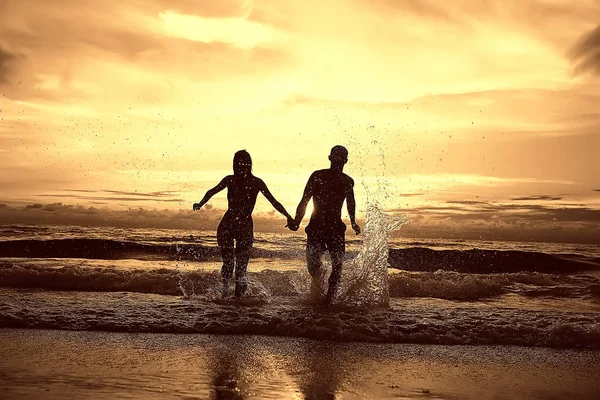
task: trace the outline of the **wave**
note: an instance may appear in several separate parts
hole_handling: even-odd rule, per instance
[[[440,270],[473,273],[505,273],[522,271],[552,273],[577,273],[600,269],[600,258],[586,257],[574,254],[562,254],[556,255],[537,252],[475,249],[467,250],[436,250],[418,247],[390,249],[388,259],[391,268],[409,271],[435,271]],[[220,251],[218,247],[189,243],[144,243],[104,239],[93,239],[73,238],[65,239],[33,240],[29,239],[0,241],[0,257],[57,258],[81,258],[114,260],[121,259],[188,261],[220,261]],[[262,248],[255,246],[252,253],[252,258],[287,259],[304,259],[304,250],[298,247],[287,250]]]
[[[194,333],[304,337],[322,340],[401,343],[480,345],[509,345],[588,348],[600,349],[600,321],[597,313],[548,310],[531,310],[489,307],[464,307],[424,300],[416,301],[398,301],[394,306],[374,309],[358,309],[339,306],[320,308],[295,299],[278,297],[267,303],[246,302],[233,300],[215,301],[200,298],[176,299],[164,296],[122,293],[103,294],[74,292],[66,295],[62,292],[0,290],[0,327],[68,329],[160,333]]]
[[[15,288],[30,288],[61,291],[114,292],[120,291],[180,296],[181,295],[202,295],[216,290],[222,280],[218,271],[185,271],[167,268],[143,269],[127,269],[111,267],[55,266],[30,264],[22,265],[0,260],[0,287]],[[587,299],[600,299],[600,280],[590,276],[571,276],[534,273],[468,274],[440,270],[435,272],[401,272],[389,274],[388,278],[389,294],[390,298],[424,297],[452,300],[474,300],[488,298],[508,293],[514,293],[528,297],[557,297]],[[309,282],[308,274],[303,271],[279,271],[267,269],[258,272],[249,272],[248,277],[251,286],[257,287],[269,296],[299,296],[308,292]],[[342,275],[343,287],[346,275]]]
[[[586,257],[573,254],[563,254],[557,255],[544,253],[512,250],[483,250],[479,249],[463,250],[436,250],[418,247],[390,250],[388,259],[391,267],[409,271],[431,271],[442,270],[469,273],[505,273],[525,271],[532,272],[555,273],[579,273],[587,271],[600,269],[600,258]]]
[[[159,260],[172,260],[207,261],[220,259],[220,251],[218,247],[186,243],[152,244],[105,239],[94,239],[72,238],[66,239],[32,240],[31,239],[0,241],[0,257],[56,258],[78,258],[116,260],[120,259]],[[297,252],[284,252],[272,250],[254,248],[252,257],[263,258],[294,258],[298,256]]]

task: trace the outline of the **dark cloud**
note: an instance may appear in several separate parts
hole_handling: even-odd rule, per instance
[[[587,207],[560,207],[554,208],[542,205],[512,204],[482,204],[480,209],[473,210],[473,204],[465,204],[465,207],[423,207],[388,211],[391,215],[401,213],[408,215],[411,224],[402,228],[399,234],[408,237],[430,237],[495,240],[533,240],[554,242],[593,243],[600,243],[600,210]],[[37,203],[23,206],[8,206],[0,207],[0,224],[43,224],[130,227],[215,230],[225,210],[206,206],[196,213],[188,209],[176,210],[145,209],[140,207],[123,210],[114,210],[102,207],[74,205],[60,203],[42,204]],[[254,219],[256,232],[286,232],[284,219],[280,215],[271,213],[254,213]]]
[[[90,193],[96,193],[98,192],[94,190],[76,189],[62,189],[62,191],[69,192],[73,192]]]
[[[121,191],[109,190],[105,190],[101,192],[110,193],[124,195],[132,196],[151,197],[166,197],[171,196],[175,194],[178,194],[178,192],[165,191],[147,192],[131,192]]]
[[[600,24],[595,29],[584,35],[573,47],[570,52],[570,56],[575,64],[575,74],[590,73],[600,75]]]
[[[160,26],[159,16],[161,12],[171,11],[206,17],[230,17],[248,15],[247,2],[238,0],[214,1],[203,0],[195,1],[132,0],[126,4],[116,0],[98,2],[83,0],[74,8],[71,0],[58,0],[54,2],[41,2],[34,0],[9,1],[3,0],[0,5],[0,49],[4,49],[9,44],[19,52],[18,68],[11,68],[15,75],[13,81],[20,82],[4,90],[5,94],[13,99],[35,99],[54,100],[67,97],[85,97],[85,90],[73,84],[73,79],[77,76],[76,65],[84,65],[93,60],[128,63],[137,69],[149,71],[158,71],[173,67],[167,60],[177,60],[181,73],[210,79],[212,75],[222,75],[225,71],[242,74],[268,74],[274,65],[285,66],[292,60],[291,52],[286,49],[275,49],[260,47],[242,49],[230,44],[214,42],[209,43],[162,35],[153,30]],[[58,90],[40,90],[40,80],[43,75],[58,77]],[[4,51],[0,55],[0,84],[6,73],[3,58]]]
[[[42,204],[37,203],[23,206],[14,206],[0,207],[0,224],[46,224],[92,226],[137,227],[167,229],[190,229],[215,230],[225,210],[212,207],[208,204],[199,211],[194,212],[189,209],[181,210],[163,210],[139,208],[131,208],[124,210],[114,210],[103,207],[93,207],[60,203]],[[265,232],[281,232],[288,231],[285,227],[285,219],[279,215],[273,216],[267,213],[254,213],[255,230]]]
[[[474,205],[478,205],[489,204],[486,202],[479,201],[465,200],[459,201],[461,200],[457,201],[446,201],[447,204],[451,204]]]
[[[197,15],[205,17],[237,17],[242,16],[250,12],[247,1],[241,0],[221,0],[217,1],[211,0],[155,0],[147,3],[157,11],[172,10],[186,14]]]
[[[65,13],[68,3],[61,7],[55,4],[34,2],[28,0],[17,2],[9,2],[7,9],[8,15],[4,18],[0,17],[0,21],[11,18],[12,24],[6,24],[0,30],[6,39],[18,46],[31,57],[38,58],[47,50],[51,50],[55,53],[61,53],[66,50],[76,50],[83,51],[86,45],[103,49],[127,57],[144,50],[149,50],[156,47],[156,40],[138,28],[119,21],[117,17],[118,4],[113,1],[95,4],[88,2],[85,7],[76,7]],[[77,49],[73,48],[75,44],[82,45]],[[19,25],[28,29],[18,29]]]
[[[598,192],[600,192],[600,189],[593,189],[593,191]]]
[[[365,4],[364,10],[377,12],[382,18],[396,19],[399,14],[411,14],[415,17],[428,19],[437,24],[444,24],[458,26],[462,29],[473,29],[473,33],[477,35],[477,27],[482,24],[507,23],[515,31],[519,30],[535,36],[541,41],[548,43],[558,49],[563,49],[572,42],[572,28],[573,24],[597,23],[600,12],[597,1],[580,2],[575,6],[569,2],[559,2],[544,0],[504,0],[500,2],[473,0],[464,0],[456,2],[443,2],[432,0],[353,0],[360,4]]]
[[[106,196],[87,196],[81,195],[59,194],[40,194],[36,196],[42,197],[59,198],[65,198],[85,200],[93,200],[116,201],[143,201],[147,202],[153,200],[159,202],[185,202],[185,200],[181,198],[166,198],[158,196],[158,198],[150,198],[142,196],[140,197],[128,197]]]
[[[180,203],[186,200],[178,197],[172,197],[180,193],[171,191],[137,192],[110,190],[102,190],[98,191],[94,190],[76,189],[68,189],[63,191],[74,193],[72,194],[56,193],[58,194],[48,193],[38,194],[37,197],[60,198],[71,199],[75,201],[79,200],[94,201],[101,201],[116,202],[120,201],[131,202],[150,201]]]
[[[564,221],[588,223],[595,223],[600,222],[600,209],[583,206],[559,207],[553,207],[536,204],[527,205],[525,204],[498,204],[482,203],[479,208],[472,208],[453,206],[448,207],[432,206],[428,206],[389,210],[394,213],[399,212],[403,212],[409,214],[416,214],[434,218],[447,218],[457,220],[475,220],[483,218],[489,218],[490,213],[494,214],[508,221],[513,221],[517,220],[534,222],[538,221]],[[471,202],[464,205],[473,205]]]
[[[10,70],[11,65],[17,57],[16,55],[0,47],[0,84],[8,82],[8,77]]]
[[[403,208],[387,210],[390,212],[413,212],[417,213],[426,212],[451,211],[465,211],[466,209],[462,207],[454,206],[444,207],[446,206],[430,206],[426,207]]]
[[[548,201],[555,201],[560,200],[564,197],[545,195],[536,195],[532,196],[528,196],[512,198],[511,200],[516,201],[543,201],[541,200]]]
[[[553,207],[537,204],[482,204],[473,209],[474,204],[465,204],[465,207],[429,207],[425,206],[398,210],[389,210],[391,214],[402,213],[409,218],[410,224],[402,228],[399,234],[408,237],[434,237],[466,239],[537,241],[575,243],[589,243],[600,244],[600,210],[583,206]]]
[[[454,14],[449,11],[449,7],[440,6],[439,2],[423,0],[405,0],[400,2],[395,0],[358,0],[362,3],[366,3],[368,6],[378,10],[384,10],[388,12],[408,12],[416,14],[422,17],[425,17],[443,21],[457,21]]]

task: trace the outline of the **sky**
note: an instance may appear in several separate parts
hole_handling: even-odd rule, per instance
[[[402,232],[414,236],[564,241],[600,243],[600,177],[598,163],[600,136],[600,0],[507,0],[503,2],[411,0],[252,1],[166,0],[58,0],[51,2],[28,0],[2,0],[0,10],[0,223],[61,223],[141,225],[195,229],[213,229],[226,207],[225,192],[216,195],[205,210],[193,214],[190,207],[231,171],[234,151],[246,148],[253,157],[255,175],[263,179],[276,198],[293,214],[311,171],[327,167],[330,147],[341,143],[350,150],[345,172],[354,177],[359,219],[364,217],[367,202],[377,201],[390,215],[406,214],[411,222]],[[286,221],[262,198],[256,208],[257,230],[281,230]]]

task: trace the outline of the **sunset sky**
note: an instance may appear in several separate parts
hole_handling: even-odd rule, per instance
[[[389,213],[406,213],[412,222],[406,233],[412,235],[600,242],[600,0],[507,0],[503,1],[369,0],[322,1],[100,0],[1,0],[0,11],[0,223],[65,223],[155,221],[160,226],[211,228],[222,214],[226,192],[216,196],[208,209],[191,215],[191,205],[230,171],[234,151],[247,148],[254,160],[254,171],[290,212],[294,211],[311,171],[328,167],[327,153],[334,144],[346,145],[351,155],[345,171],[355,178],[359,216],[363,217],[367,197],[378,200]],[[263,198],[257,205],[257,217],[265,229],[285,224],[283,217],[267,214],[272,208]]]

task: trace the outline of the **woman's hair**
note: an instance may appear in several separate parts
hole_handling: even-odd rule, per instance
[[[242,175],[247,174],[245,175],[251,174],[252,170],[252,160],[250,154],[245,150],[241,150],[236,152],[233,159],[233,165],[234,175]]]

